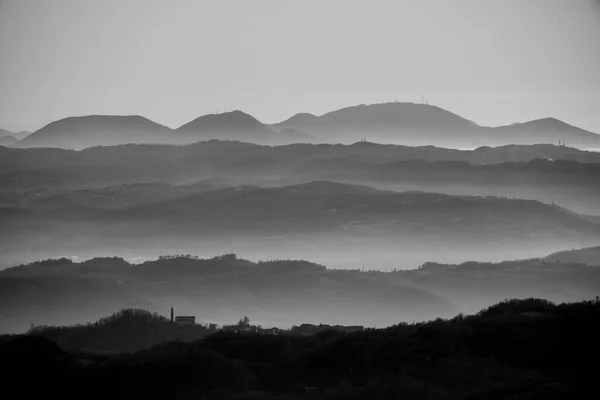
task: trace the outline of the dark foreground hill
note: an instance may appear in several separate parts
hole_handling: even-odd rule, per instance
[[[28,332],[34,336],[49,339],[58,344],[63,350],[75,352],[90,352],[98,354],[130,353],[149,348],[168,342],[177,341],[190,342],[206,337],[210,331],[202,325],[187,326],[171,322],[168,318],[140,309],[124,309],[116,313],[92,323],[69,326],[39,326]]]
[[[312,398],[331,399],[564,399],[587,398],[596,386],[595,368],[590,368],[600,356],[597,339],[600,334],[600,303],[592,301],[556,305],[541,299],[503,301],[474,315],[416,324],[400,324],[383,329],[346,334],[333,331],[305,337],[283,332],[277,335],[249,333],[216,333],[203,340],[189,343],[171,342],[129,355],[97,356],[65,351],[48,339],[31,335],[2,339],[0,346],[0,362],[5,390],[17,390],[22,398],[49,397],[67,399],[84,397],[91,399],[121,398],[174,399],[273,399],[277,398],[300,399]]]

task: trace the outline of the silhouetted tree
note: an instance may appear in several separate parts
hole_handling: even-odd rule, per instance
[[[245,316],[238,321],[238,326],[243,327],[248,327],[250,324],[250,319],[246,316]]]

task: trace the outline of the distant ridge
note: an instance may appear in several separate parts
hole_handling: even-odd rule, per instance
[[[22,131],[17,132],[13,132],[8,130],[2,129],[0,129],[0,138],[5,137],[14,137],[17,141],[21,140],[30,134],[30,132],[22,130]]]
[[[546,261],[560,263],[558,262],[573,263],[580,263],[592,266],[600,266],[600,246],[596,246],[594,247],[590,247],[578,249],[559,251],[549,255],[545,259]]]
[[[450,133],[455,132],[467,133],[477,130],[477,125],[470,121],[439,107],[413,103],[382,103],[369,105],[363,104],[344,108],[330,112],[318,117],[311,114],[297,114],[289,119],[274,125],[275,129],[290,128],[299,129],[324,136],[333,141],[349,143],[366,138],[381,142],[414,145],[438,145],[442,143],[448,143]]]
[[[0,136],[0,146],[9,146],[14,144],[18,142],[18,139],[13,136]]]
[[[174,130],[139,116],[117,116],[97,115],[67,118],[50,123],[18,143],[15,147],[58,147],[72,149],[133,143],[155,143],[186,144],[214,139],[239,141],[265,145],[280,145],[296,143],[339,143],[350,144],[366,139],[372,142],[418,146],[430,145],[451,148],[475,148],[485,146],[502,146],[514,144],[558,144],[581,148],[600,148],[600,135],[587,131],[551,117],[496,127],[485,127],[439,107],[427,104],[395,102],[347,107],[318,116],[308,113],[298,113],[286,120],[272,125],[265,125],[254,117],[240,110],[200,116]]]
[[[161,227],[190,233],[199,233],[206,225],[216,232],[230,231],[240,233],[251,228],[255,236],[263,233],[274,234],[330,232],[344,233],[359,232],[363,229],[371,229],[383,235],[397,235],[426,226],[428,234],[444,236],[441,232],[450,227],[455,238],[462,235],[474,240],[486,236],[498,238],[511,238],[525,231],[529,241],[537,235],[565,238],[569,235],[591,241],[600,237],[600,225],[590,222],[574,213],[568,213],[557,207],[530,200],[503,199],[494,197],[454,196],[436,193],[415,191],[399,193],[378,190],[367,186],[325,181],[314,181],[306,183],[281,187],[265,188],[242,186],[200,192],[176,199],[135,205],[118,210],[111,217],[131,225],[157,221]],[[470,224],[482,225],[475,230],[461,229]],[[260,221],[260,225],[250,222],[255,220]]]
[[[308,113],[299,113],[294,115],[280,124],[291,125],[295,125],[297,124],[307,126],[313,125],[316,126],[320,125],[321,123],[319,119],[316,115]],[[274,125],[279,125],[278,123]]]
[[[272,130],[250,115],[238,110],[217,114],[209,114],[201,116],[187,123],[176,129],[177,134],[196,141],[213,139],[230,140],[242,140],[250,138],[261,141],[265,141],[273,138],[275,134]]]
[[[200,140],[209,140],[213,139],[224,140],[231,140],[249,142],[259,144],[281,144],[296,143],[300,142],[305,143],[318,143],[323,141],[313,135],[293,129],[284,129],[280,132],[276,132],[256,119],[256,118],[239,110],[217,114],[210,114],[199,117],[187,123],[176,129],[178,138],[187,142],[196,142]]]
[[[593,133],[571,125],[552,117],[549,117],[520,123],[515,123],[508,126],[503,126],[487,129],[492,129],[495,134],[501,134],[504,141],[509,141],[513,144],[522,144],[545,143],[556,144],[559,142],[566,145],[584,148],[592,148],[597,147],[600,143],[600,135]]]
[[[483,146],[500,146],[512,144],[558,144],[559,141],[568,145],[581,148],[591,148],[600,147],[600,135],[576,127],[554,118],[547,118],[497,127],[484,127],[439,107],[427,104],[394,102],[377,104],[352,106],[333,111],[320,116],[309,114],[297,114],[286,120],[271,126],[275,129],[293,128],[322,136],[334,142],[351,143],[364,138],[381,142],[415,146],[430,145],[454,148],[473,148]]]

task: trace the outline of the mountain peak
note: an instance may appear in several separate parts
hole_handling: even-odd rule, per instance
[[[59,127],[60,129],[92,131],[96,129],[104,129],[116,127],[138,127],[142,126],[146,128],[151,126],[156,127],[168,128],[139,115],[107,115],[94,114],[90,115],[67,117],[53,122],[34,132],[34,134],[47,130],[52,127]]]
[[[512,143],[519,144],[554,143],[560,140],[577,147],[598,147],[600,143],[600,136],[568,124],[552,117],[492,128],[478,125],[474,122],[435,105],[407,102],[386,102],[388,103],[362,104],[343,108],[318,116],[307,114],[297,114],[287,120],[273,126],[279,130],[287,128],[296,129],[320,136],[329,142],[352,143],[366,138],[372,141],[404,145],[419,146],[432,145],[453,148],[474,148],[482,146],[498,146]]]
[[[131,143],[155,143],[165,142],[170,129],[139,115],[85,115],[65,118],[55,121],[34,132],[18,143],[18,147],[48,147],[81,148],[100,145],[115,145]]]
[[[268,128],[255,118],[252,116],[240,110],[231,111],[217,114],[207,114],[199,117],[177,128],[177,131],[233,131],[242,130],[268,130]]]
[[[0,136],[0,146],[9,146],[14,144],[18,142],[18,139],[13,136],[7,135],[5,136]]]
[[[505,142],[516,144],[533,144],[546,143],[554,144],[558,142],[567,143],[572,146],[582,148],[592,148],[600,146],[600,135],[584,130],[552,117],[547,117],[533,120],[489,129],[502,132],[502,137]]]
[[[18,132],[15,132],[3,129],[0,128],[0,138],[5,137],[11,137],[15,139],[16,141],[24,139],[24,138],[30,134],[30,132],[22,130]]]
[[[546,117],[542,118],[533,120],[522,123],[522,125],[535,126],[541,128],[549,129],[566,128],[575,128],[573,126],[553,117]]]
[[[357,133],[386,137],[390,135],[401,137],[403,133],[412,135],[416,132],[442,131],[446,132],[453,131],[464,131],[469,130],[475,126],[472,122],[439,107],[433,105],[403,102],[391,102],[366,105],[362,104],[345,108],[319,116],[322,126],[342,132],[351,130]]]
[[[285,123],[292,124],[310,124],[318,122],[319,117],[313,114],[309,113],[297,113],[288,119],[284,121],[281,122],[281,124]]]

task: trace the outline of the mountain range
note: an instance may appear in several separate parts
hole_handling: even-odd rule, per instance
[[[511,144],[556,144],[560,141],[574,147],[587,148],[599,147],[600,135],[575,127],[553,118],[547,118],[497,127],[484,127],[439,107],[426,104],[404,103],[384,103],[378,104],[353,106],[317,116],[310,114],[297,114],[289,119],[274,125],[277,129],[290,128],[302,130],[320,135],[334,142],[356,141],[365,138],[372,141],[418,146],[431,145],[455,148],[470,148],[482,146],[499,146]]]
[[[12,132],[4,129],[0,129],[0,146],[10,146],[16,144],[20,140],[21,140],[31,133],[26,131]]]
[[[112,216],[102,216],[131,224],[159,222],[162,228],[168,227],[170,232],[183,231],[210,231],[215,234],[224,230],[241,233],[248,229],[257,234],[317,233],[333,230],[343,234],[361,234],[374,231],[384,234],[403,236],[401,232],[427,235],[438,230],[449,229],[454,237],[446,240],[451,241],[464,234],[472,240],[483,239],[485,235],[501,238],[505,235],[515,238],[523,234],[530,240],[537,236],[550,237],[564,230],[569,231],[572,238],[576,238],[579,231],[590,237],[600,236],[600,225],[579,218],[558,208],[534,201],[489,197],[453,196],[422,192],[409,192],[401,193],[376,190],[370,187],[323,181],[316,181],[304,184],[283,187],[267,188],[243,186],[205,191],[188,195],[178,199],[131,206],[120,209]],[[512,235],[505,233],[506,229],[513,231]],[[477,231],[477,237],[471,236]]]
[[[230,323],[247,314],[257,324],[284,327],[297,323],[329,323],[351,325],[379,326],[438,317],[452,317],[460,312],[471,313],[507,298],[522,298],[543,296],[553,301],[578,301],[593,298],[600,281],[600,264],[588,266],[574,261],[555,262],[542,259],[526,259],[495,263],[469,262],[453,265],[429,262],[409,271],[336,270],[304,260],[278,260],[254,262],[239,258],[232,253],[207,259],[188,256],[164,256],[135,265],[117,257],[100,257],[78,262],[63,258],[22,265],[0,271],[0,327],[5,331],[23,331],[31,325],[49,325],[81,323],[102,317],[116,309],[134,307],[167,312],[172,305],[179,315],[197,315],[199,322]]]
[[[0,129],[0,137],[5,137],[9,136],[13,137],[18,140],[21,140],[30,134],[32,133],[24,130],[16,132],[11,131],[3,129]]]
[[[179,313],[190,315],[200,312],[203,319],[224,324],[241,316],[251,314],[255,320],[271,324],[287,325],[296,320],[311,322],[325,321],[335,315],[329,322],[357,321],[360,313],[370,325],[401,319],[412,320],[425,319],[440,315],[451,315],[459,310],[437,296],[401,283],[386,280],[381,276],[353,274],[349,277],[347,271],[328,271],[324,266],[300,260],[275,260],[255,263],[230,254],[204,260],[184,257],[163,257],[134,266],[119,258],[98,258],[79,263],[64,259],[50,260],[0,271],[0,319],[4,329],[21,327],[24,320],[34,320],[36,325],[74,322],[98,318],[114,308],[130,307],[167,310],[169,306],[175,306]],[[371,317],[367,317],[370,308]]]
[[[325,262],[335,267],[348,268],[364,262],[381,269],[389,269],[392,257],[406,269],[431,259],[433,253],[438,261],[455,262],[464,260],[465,255],[488,261],[503,260],[508,254],[515,258],[531,257],[560,248],[591,246],[600,242],[600,223],[592,217],[581,215],[557,206],[534,201],[492,196],[461,196],[436,193],[384,191],[365,186],[322,181],[279,187],[260,187],[245,185],[228,186],[217,181],[192,186],[138,185],[101,189],[54,192],[32,191],[30,199],[7,200],[14,205],[0,208],[2,263],[36,259],[41,254],[56,256],[67,254],[88,257],[108,249],[115,255],[152,257],[161,250],[152,243],[187,253],[208,254],[234,250],[257,257],[301,256],[309,251],[318,262]],[[370,248],[368,258],[364,252],[364,248]]]
[[[558,204],[580,213],[600,215],[600,182],[597,178],[600,171],[600,153],[553,145],[513,145],[493,148],[483,147],[473,150],[461,150],[438,148],[432,146],[412,147],[359,142],[352,145],[300,144],[270,147],[231,141],[207,141],[185,146],[167,145],[128,145],[90,148],[79,151],[43,148],[21,149],[0,147],[0,205],[11,206],[43,202],[53,195],[79,197],[77,193],[66,193],[71,190],[98,189],[117,185],[146,184],[161,182],[176,185],[195,185],[198,181],[215,180],[222,186],[251,185],[269,187],[324,180],[366,185],[385,190],[438,192],[455,195],[487,195],[523,198]],[[123,196],[106,190],[102,193],[89,193],[96,202],[103,196]],[[147,199],[158,200],[162,197],[153,188]],[[183,186],[173,194],[188,192]]]
[[[551,254],[545,258],[548,262],[569,263],[579,263],[592,266],[600,265],[600,246],[598,246],[585,248],[559,251]]]
[[[97,146],[109,146],[127,144],[187,144],[214,139],[240,141],[270,145],[280,145],[294,143],[320,143],[324,141],[313,135],[292,129],[283,129],[277,132],[244,112],[237,110],[225,113],[204,115],[174,130],[139,116],[96,115],[66,118],[49,124],[13,145],[20,148],[41,147],[52,147],[68,149],[80,149]]]
[[[241,111],[237,110],[220,114],[211,114],[202,116],[176,129],[177,140],[189,143],[214,139],[225,140],[230,140],[270,145],[274,144],[278,145],[296,143],[320,143],[324,141],[315,136],[293,129],[283,129],[275,131],[259,121],[255,118]]]
[[[318,116],[306,113],[296,114],[287,120],[274,124],[266,125],[250,115],[238,110],[219,114],[204,115],[189,122],[176,129],[171,129],[140,116],[122,116],[96,115],[66,118],[49,124],[14,145],[18,147],[56,147],[74,149],[89,147],[136,143],[159,143],[184,144],[214,139],[221,140],[234,140],[269,145],[281,145],[295,143],[351,143],[365,139],[370,141],[415,146],[431,145],[455,148],[471,148],[483,146],[499,146],[513,144],[552,144],[565,143],[572,147],[585,148],[600,148],[600,135],[576,127],[553,118],[547,118],[497,127],[485,127],[438,107],[426,104],[404,103],[384,103],[349,107]]]

